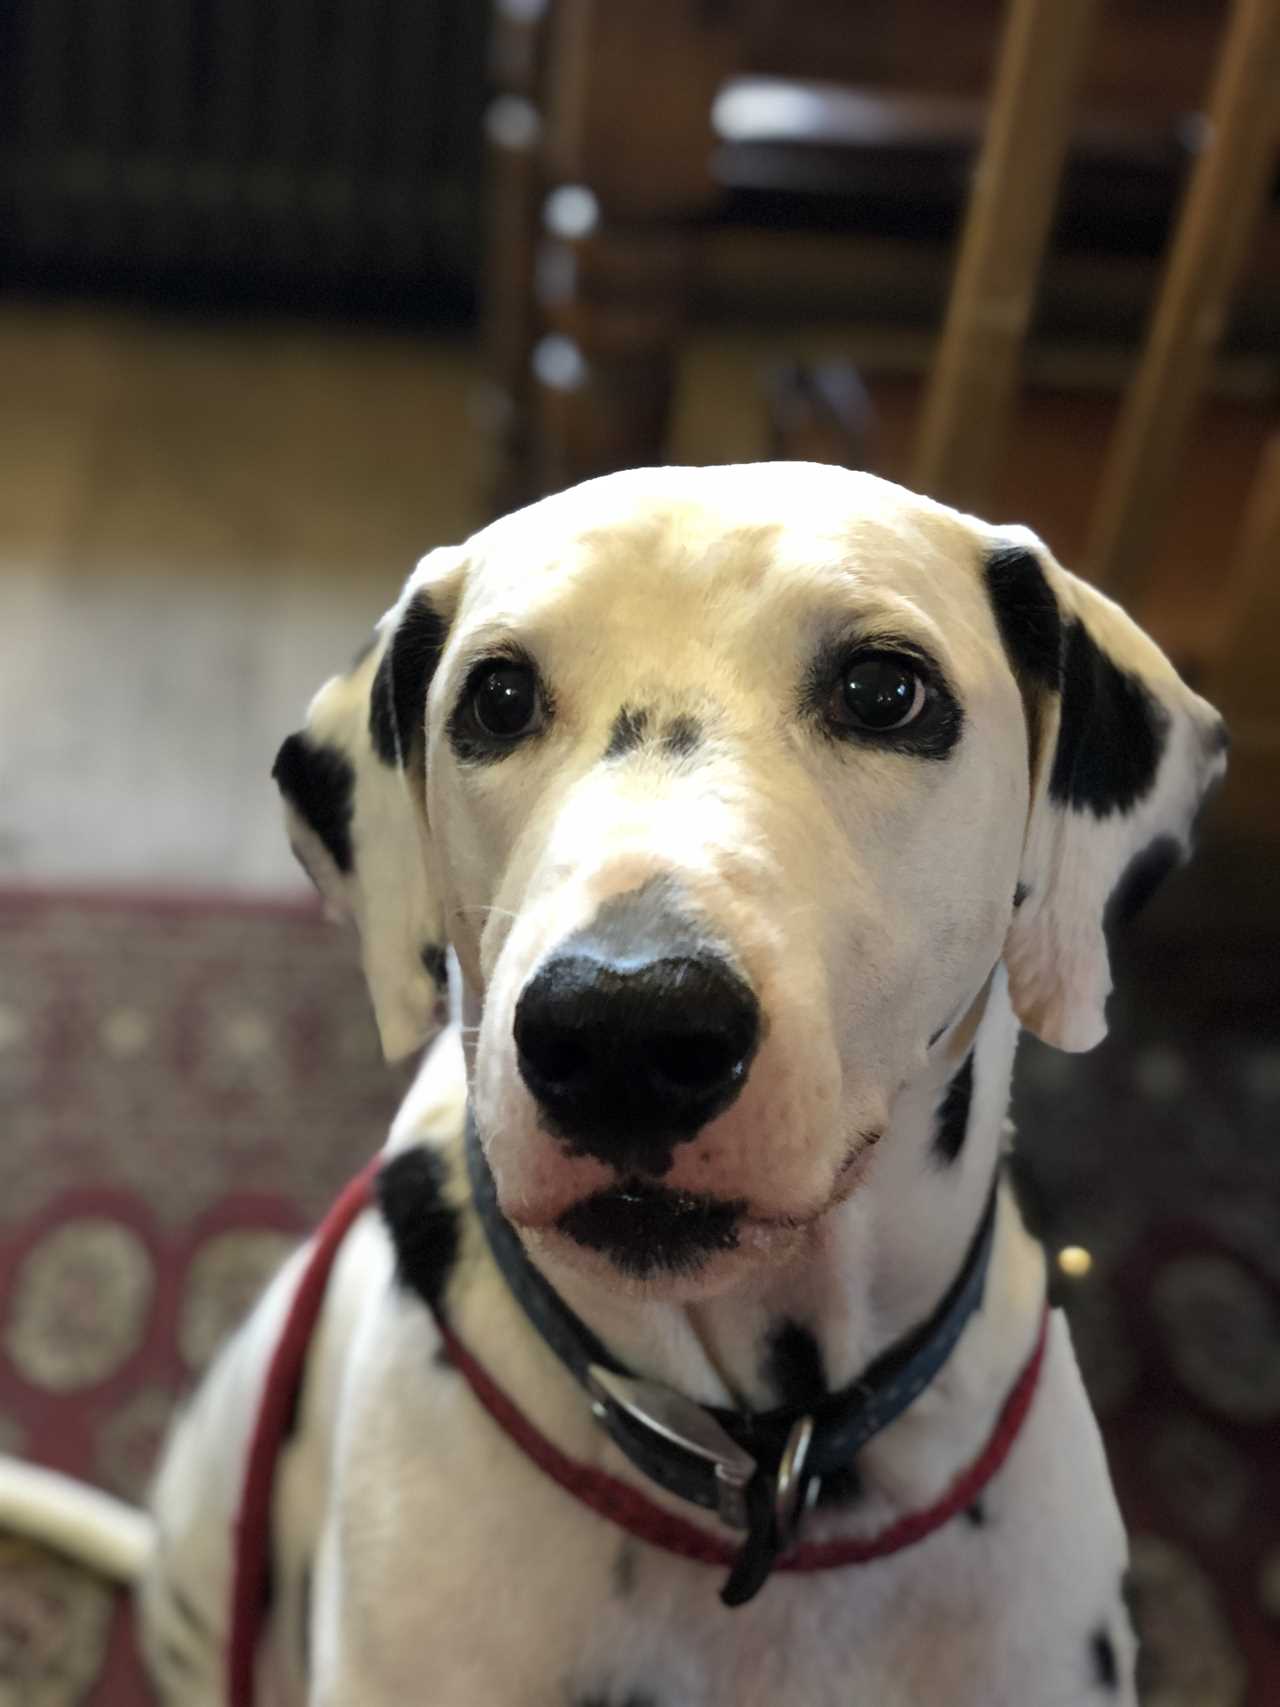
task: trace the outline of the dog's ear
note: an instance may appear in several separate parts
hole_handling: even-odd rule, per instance
[[[421,560],[398,600],[378,625],[373,642],[348,673],[328,680],[310,704],[304,728],[283,741],[272,772],[283,797],[291,847],[319,890],[331,917],[354,920],[360,933],[363,962],[385,1057],[396,1060],[422,1045],[444,1019],[446,931],[432,876],[425,806],[426,697],[447,639],[465,568],[460,550],[442,549]]]
[[[1003,529],[986,562],[987,581],[1004,645],[1023,695],[1030,753],[1031,801],[1015,909],[1004,952],[1014,1010],[1022,1024],[1049,1044],[1071,1051],[1091,1049],[1106,1033],[1105,1005],[1111,986],[1107,933],[1144,904],[1163,877],[1190,855],[1194,822],[1205,793],[1225,772],[1227,740],[1223,722],[1211,706],[1188,688],[1159,648],[1115,603],[1057,564],[1041,541],[1023,529]]]

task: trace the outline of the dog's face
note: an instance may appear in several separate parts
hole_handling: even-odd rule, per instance
[[[593,1268],[605,1282],[705,1291],[782,1252],[859,1184],[900,1092],[978,999],[1002,957],[1022,1021],[1067,1048],[1097,1041],[1109,980],[1101,924],[1118,888],[1183,855],[1194,807],[1223,764],[1219,720],[1120,611],[1060,569],[1029,534],[991,528],[868,476],[802,464],[615,475],[546,501],[422,562],[364,662],[317,696],[307,732],[286,742],[277,766],[298,851],[328,897],[357,914],[384,1042],[393,1053],[421,1042],[439,998],[433,979],[446,935],[483,1010],[473,1058],[474,1111],[505,1214],[555,1256]]]

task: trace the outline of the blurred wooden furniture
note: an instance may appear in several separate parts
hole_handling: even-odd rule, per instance
[[[1083,565],[1100,583],[1131,599],[1144,594],[1194,416],[1234,302],[1273,251],[1251,247],[1274,180],[1280,113],[1280,0],[1184,0],[1155,8],[1138,0],[1008,0],[1002,26],[995,0],[885,0],[860,8],[822,0],[497,0],[488,138],[492,176],[488,349],[493,421],[502,445],[499,508],[609,469],[663,458],[679,354],[697,289],[706,290],[717,220],[736,195],[763,196],[776,227],[791,203],[833,193],[852,175],[863,198],[909,199],[944,152],[959,173],[977,155],[949,301],[924,397],[910,476],[914,484],[964,508],[987,509],[1004,449],[1048,240],[1064,183],[1069,194],[1059,223],[1112,217],[1120,236],[1151,222],[1139,166],[1169,170],[1175,142],[1192,166],[1144,347],[1108,451]],[[1248,737],[1280,760],[1280,664],[1268,625],[1217,620],[1209,609],[1182,666],[1208,674],[1229,654],[1270,699],[1248,713]],[[1275,506],[1264,483],[1254,504],[1241,572],[1264,600],[1280,566],[1262,562],[1275,548]],[[1280,838],[1280,804],[1235,816]],[[1273,454],[1258,481],[1275,480]],[[869,158],[885,182],[867,180]],[[1275,352],[1274,298],[1268,346]]]

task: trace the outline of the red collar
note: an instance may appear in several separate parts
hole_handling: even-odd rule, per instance
[[[231,1616],[226,1676],[228,1707],[253,1707],[256,1656],[267,1603],[272,1498],[276,1466],[301,1389],[309,1345],[335,1257],[352,1222],[374,1202],[379,1154],[345,1188],[316,1232],[267,1370],[250,1445],[235,1526]],[[652,1546],[697,1562],[722,1567],[733,1566],[738,1547],[657,1504],[632,1484],[567,1456],[534,1426],[457,1337],[439,1309],[433,1312],[447,1354],[482,1406],[513,1443],[552,1480],[596,1514]],[[1029,1412],[1044,1361],[1049,1311],[1046,1305],[1032,1352],[1003,1404],[983,1450],[932,1506],[899,1519],[875,1536],[802,1542],[783,1555],[774,1567],[779,1571],[810,1572],[869,1563],[917,1544],[971,1505],[1004,1464]]]

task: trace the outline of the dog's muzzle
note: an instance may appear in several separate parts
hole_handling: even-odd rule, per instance
[[[710,949],[645,956],[584,948],[548,958],[526,985],[515,1008],[514,1033],[520,1073],[550,1129],[577,1153],[590,1155],[626,1173],[661,1175],[672,1166],[674,1145],[690,1140],[706,1123],[730,1105],[742,1089],[759,1039],[761,1014],[755,995],[724,957]]]

